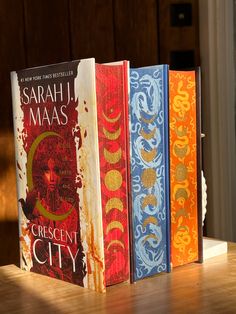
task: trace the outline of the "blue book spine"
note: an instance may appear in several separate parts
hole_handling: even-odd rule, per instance
[[[168,130],[169,126],[168,115],[168,65],[154,66],[134,69],[130,69],[130,97],[129,120],[130,142],[130,162],[131,200],[132,222],[131,230],[133,265],[133,277],[134,281],[162,272],[166,272],[170,271],[170,221],[169,213],[170,209],[169,190],[169,141]]]

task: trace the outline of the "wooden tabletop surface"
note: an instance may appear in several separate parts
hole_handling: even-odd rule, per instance
[[[57,313],[107,313],[117,314],[140,313],[215,313],[236,313],[236,244],[229,243],[229,253],[208,260],[202,264],[195,263],[175,268],[170,274],[163,274],[143,280],[131,285],[127,283],[109,287],[106,294],[102,294],[96,293],[69,283],[28,272],[22,271],[14,265],[9,265],[0,267],[0,313],[42,313],[46,314]]]

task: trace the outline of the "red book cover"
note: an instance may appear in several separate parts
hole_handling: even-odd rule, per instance
[[[19,207],[19,224],[21,268],[60,279],[99,291],[105,291],[105,271],[100,176],[96,92],[95,62],[93,58],[18,71],[11,74],[15,141],[17,182]]]
[[[127,79],[127,64],[125,61],[120,63],[107,65],[96,64],[96,82],[97,98],[98,118],[99,148],[101,179],[102,205],[103,215],[104,244],[105,260],[105,277],[106,285],[110,285],[124,281],[129,280],[129,249],[128,226],[127,176],[126,139],[126,112],[128,96]]]
[[[11,74],[15,141],[18,200],[21,268],[80,285],[103,293],[106,286],[129,279],[128,213],[127,196],[127,172],[125,129],[125,109],[127,97],[126,63],[112,66],[95,65],[95,59],[80,60],[18,71]]]

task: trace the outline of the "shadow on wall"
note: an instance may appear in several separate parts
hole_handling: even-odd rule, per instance
[[[14,159],[14,138],[13,133],[9,132],[2,132],[0,136],[0,266],[8,264],[14,264],[19,265],[19,246],[18,223],[17,207],[16,186],[15,157]]]
[[[1,266],[9,264],[14,264],[18,266],[19,266],[20,262],[19,249],[19,245],[18,226],[18,222],[17,220],[15,221],[0,221],[0,266]]]
[[[0,216],[0,221],[11,220],[17,220],[18,216],[17,215],[17,209],[16,186],[16,174],[15,167],[14,144],[14,138],[13,133],[9,132],[2,132],[0,136],[0,209],[1,207]]]

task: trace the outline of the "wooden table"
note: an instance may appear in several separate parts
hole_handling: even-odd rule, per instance
[[[106,294],[99,294],[77,286],[43,276],[21,270],[14,265],[0,267],[0,313],[42,313],[46,314],[57,313],[76,313],[80,314],[85,313],[113,313],[111,314],[145,313],[236,313],[236,244],[229,244],[229,253],[208,260],[202,264],[195,263],[176,268],[169,274],[163,274],[137,282],[136,284],[121,284],[117,286],[109,287]]]

